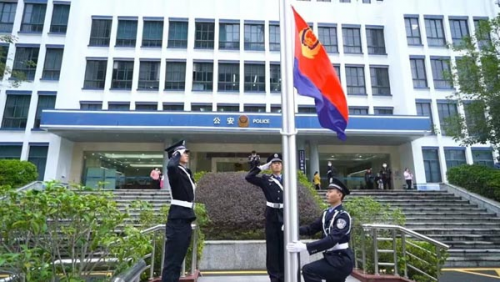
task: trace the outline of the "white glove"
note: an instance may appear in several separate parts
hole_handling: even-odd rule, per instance
[[[264,164],[257,167],[262,171],[267,170],[270,168],[271,164],[271,162]]]
[[[288,252],[296,253],[297,252],[301,252],[307,250],[307,246],[303,242],[299,241],[295,242],[292,242],[287,244],[287,248]]]
[[[174,152],[172,156],[175,157],[175,156],[185,154],[183,153],[187,150],[184,149],[180,149],[182,150],[178,150]]]

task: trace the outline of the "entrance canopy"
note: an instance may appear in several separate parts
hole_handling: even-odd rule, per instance
[[[129,111],[91,111],[69,110],[44,110],[42,114],[41,128],[67,139],[77,142],[162,142],[167,138],[181,135],[189,141],[203,141],[203,143],[218,143],[223,138],[224,142],[241,143],[280,143],[281,139],[280,131],[282,126],[282,119],[281,114],[262,113],[192,112],[151,112]],[[419,116],[368,116],[351,116],[347,130],[347,140],[345,144],[356,145],[399,145],[419,138],[431,133],[431,123],[429,117]],[[319,144],[344,144],[338,140],[334,132],[321,127],[315,114],[296,114],[297,140],[304,139],[315,141]]]

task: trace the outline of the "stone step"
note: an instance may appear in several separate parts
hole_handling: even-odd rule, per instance
[[[477,212],[473,213],[467,212],[460,213],[462,212],[450,211],[419,211],[415,210],[415,211],[408,210],[403,213],[408,217],[423,216],[457,216],[467,218],[477,218],[485,216],[492,217],[490,216],[495,216],[497,215],[484,211]]]
[[[496,227],[484,228],[470,228],[458,227],[446,228],[432,227],[428,228],[421,227],[417,228],[408,228],[416,232],[423,234],[427,236],[427,234],[452,234],[459,233],[466,234],[464,233],[471,234],[485,234],[483,235],[498,234],[499,237],[500,235],[500,228]]]
[[[483,257],[476,259],[471,259],[470,260],[468,256],[450,256],[447,260],[445,264],[445,267],[467,267],[471,268],[478,267],[498,267],[499,262],[500,260],[500,256],[491,256]]]
[[[398,203],[387,203],[392,209],[393,208],[421,208],[419,207],[426,208],[424,207],[432,208],[436,207],[449,208],[458,208],[462,209],[462,207],[471,208],[479,208],[477,207],[479,206],[466,203],[454,203],[450,202],[446,203],[435,202],[427,203],[421,203],[402,202]],[[382,203],[382,204],[386,204],[386,203]]]
[[[478,228],[499,227],[499,224],[496,222],[484,222],[480,223],[475,221],[466,221],[464,222],[417,222],[407,223],[404,227],[411,229],[417,229],[420,227],[432,228],[436,227],[453,228],[471,228],[469,229]]]
[[[426,234],[426,237],[427,236],[442,242],[460,242],[467,241],[465,242],[483,241],[490,242],[498,244],[500,243],[500,238],[498,235],[492,234],[488,235],[482,234],[458,234],[454,233],[456,234]]]
[[[469,203],[469,201],[461,199],[462,198],[452,197],[434,197],[430,198],[422,197],[389,197],[391,198],[385,197],[371,197],[375,200],[381,202],[395,202],[393,203],[400,202],[415,202],[419,203],[438,202],[456,202]],[[350,200],[346,200],[347,203]]]
[[[455,216],[457,217],[449,216],[438,216],[440,215],[432,216],[406,216],[406,223],[421,222],[431,222],[435,221],[442,222],[444,221],[449,222],[461,222],[474,220],[476,222],[496,222],[500,225],[500,218],[494,214],[488,215],[484,215],[479,217],[476,215],[467,215]]]
[[[418,211],[423,212],[452,212],[456,214],[457,212],[472,213],[480,212],[484,212],[487,210],[472,206],[450,207],[436,207],[421,206],[417,207],[403,207],[401,208],[406,215],[407,211],[412,212]],[[395,209],[395,207],[392,208]]]
[[[466,255],[472,257],[481,256],[479,257],[486,256],[500,256],[500,248],[492,249],[488,248],[478,249],[463,249],[449,248],[448,252],[450,256],[455,257],[461,255]]]

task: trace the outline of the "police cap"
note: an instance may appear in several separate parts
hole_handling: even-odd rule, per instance
[[[267,163],[272,162],[282,162],[282,155],[279,153],[275,153],[271,155],[267,158]]]
[[[344,196],[349,195],[350,193],[349,189],[347,188],[343,182],[335,178],[332,178],[332,180],[327,189],[336,189],[340,191],[341,191]]]

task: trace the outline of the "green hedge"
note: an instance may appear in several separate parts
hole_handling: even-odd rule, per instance
[[[7,159],[0,159],[0,186],[9,186],[13,188],[19,188],[29,183],[37,180],[38,174],[36,166],[30,162],[26,161],[15,160]]]
[[[448,181],[452,184],[462,187],[472,192],[497,201],[500,201],[500,171],[489,167],[478,165],[462,165],[449,169],[447,172]]]

